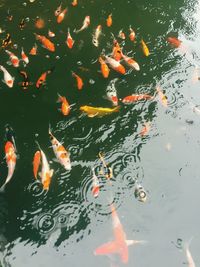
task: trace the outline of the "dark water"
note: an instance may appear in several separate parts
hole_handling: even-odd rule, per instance
[[[199,81],[194,82],[193,77],[199,63],[200,22],[199,24],[200,7],[198,1],[148,1],[143,0],[87,1],[80,0],[77,7],[72,8],[69,1],[63,1],[63,7],[68,6],[69,10],[64,20],[59,26],[56,22],[54,12],[60,1],[41,1],[37,0],[33,3],[9,0],[0,2],[0,26],[5,32],[0,35],[2,40],[10,32],[14,44],[17,44],[18,49],[7,48],[20,55],[22,45],[27,55],[35,42],[34,32],[47,35],[48,28],[57,35],[52,39],[56,46],[56,52],[52,53],[43,48],[38,41],[38,56],[29,56],[30,62],[25,68],[21,64],[19,70],[25,69],[34,85],[23,91],[17,83],[22,80],[18,70],[7,64],[8,56],[2,49],[0,62],[15,78],[14,88],[10,89],[3,83],[0,84],[1,103],[0,108],[1,163],[0,174],[3,183],[8,171],[4,158],[4,126],[8,122],[15,130],[18,155],[16,169],[13,177],[2,196],[0,223],[3,246],[2,262],[3,266],[21,267],[64,266],[76,267],[83,266],[110,266],[110,259],[105,256],[94,256],[93,251],[100,245],[113,239],[112,221],[110,211],[110,204],[114,203],[128,239],[147,240],[148,244],[129,247],[129,261],[127,266],[181,266],[186,260],[184,249],[179,249],[179,241],[183,240],[181,246],[192,238],[190,249],[197,266],[200,260],[199,253],[200,240],[198,205],[200,198],[199,194],[200,152],[199,123],[200,118],[197,108],[200,100]],[[111,71],[108,79],[104,79],[99,71],[100,66],[97,60],[103,49],[107,55],[112,52],[112,31],[116,36],[122,27],[128,37],[129,24],[136,30],[136,41],[133,45],[128,39],[121,43],[124,52],[135,58],[141,67],[140,73],[128,69],[124,76]],[[104,98],[108,85],[117,78],[115,85],[119,98],[135,93],[156,94],[156,85],[160,85],[168,100],[168,108],[163,107],[157,96],[153,101],[141,101],[128,106],[121,105],[120,112],[100,118],[89,118],[80,114],[79,107],[85,105],[112,107],[111,103]],[[48,192],[43,191],[41,185],[34,180],[32,169],[33,156],[37,148],[35,140],[39,142],[55,172]],[[71,154],[72,170],[68,173],[55,161],[48,134],[49,123],[58,140],[62,141]],[[105,159],[112,167],[114,175],[111,186],[103,176],[99,176],[101,187],[100,195],[95,200],[91,193],[92,185],[92,166],[98,172],[100,163],[98,155],[101,150],[104,154]],[[69,116],[65,117],[58,111],[57,94],[65,95],[73,106]],[[143,204],[134,197],[135,179],[147,190],[147,201]],[[171,47],[165,39],[169,36],[179,37],[188,48],[184,52]],[[38,89],[34,87],[40,74],[55,66],[55,70],[48,76],[46,85]],[[102,25],[103,32],[98,49],[92,45],[92,34],[98,24]],[[87,30],[75,35],[72,29],[81,27],[85,15],[91,15],[91,24]],[[78,91],[71,75],[71,70],[80,74],[84,82],[83,91]],[[65,43],[68,26],[75,41],[73,49],[69,50]],[[139,42],[143,37],[150,50],[150,57],[144,57]],[[34,27],[34,21],[37,16],[44,18],[46,25],[44,29],[39,30]],[[150,132],[142,139],[139,133],[146,121],[151,123]],[[113,25],[110,29],[105,26],[105,20],[109,13],[113,13]],[[28,18],[24,29],[20,30],[18,25],[22,18]],[[116,254],[112,259],[114,266],[122,266],[119,258]],[[7,21],[8,11],[13,17],[13,21]],[[88,71],[79,70],[80,66],[88,69]]]

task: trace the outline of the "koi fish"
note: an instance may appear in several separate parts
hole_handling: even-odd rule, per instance
[[[140,243],[145,243],[145,241],[141,240],[126,240],[126,234],[120,221],[118,215],[116,211],[116,209],[113,204],[111,204],[111,208],[112,220],[114,236],[114,241],[111,241],[102,245],[96,249],[95,248],[94,255],[102,255],[119,254],[122,263],[127,263],[129,258],[128,251],[128,246]]]
[[[54,170],[52,169],[50,169],[49,164],[47,160],[46,156],[42,150],[41,149],[38,143],[38,146],[40,150],[42,162],[41,172],[39,172],[39,175],[41,179],[41,181],[43,185],[43,189],[45,190],[49,190],[50,182],[51,184],[51,179],[53,175]]]
[[[2,43],[1,47],[4,48],[5,48],[11,44],[12,44],[12,42],[10,34],[8,33],[6,37],[2,42]]]
[[[121,29],[118,34],[118,37],[122,39],[123,40],[125,40],[126,37],[125,34],[122,29]]]
[[[70,106],[66,98],[58,94],[58,98],[57,102],[61,102],[62,103],[61,108],[62,109],[60,109],[63,115],[66,116],[69,114],[70,110]]]
[[[21,30],[24,29],[24,28],[26,24],[25,23],[25,19],[24,18],[20,21],[19,26]]]
[[[36,87],[38,88],[44,84],[46,80],[47,75],[51,73],[53,72],[51,71],[53,71],[55,67],[54,67],[49,70],[41,74],[41,75],[38,79],[36,83]]]
[[[150,129],[151,124],[149,123],[151,122],[146,122],[143,127],[141,131],[140,130],[140,134],[143,138],[143,136],[147,135]]]
[[[113,173],[112,169],[109,165],[109,164],[106,163],[103,156],[101,152],[99,152],[99,157],[103,166],[102,174],[107,178],[105,179],[111,179],[113,177]]]
[[[14,83],[14,77],[12,77],[9,73],[4,67],[0,65],[0,70],[3,71],[4,75],[4,80],[3,81],[8,87],[12,88]]]
[[[190,250],[189,249],[189,245],[187,242],[185,246],[185,251],[188,264],[188,267],[195,267],[196,266],[191,254]]]
[[[99,61],[101,65],[101,72],[104,78],[108,78],[110,70],[105,62],[102,58],[103,57],[99,57]]]
[[[122,101],[124,104],[130,104],[137,101],[142,100],[149,100],[153,99],[153,96],[146,94],[133,94],[135,95],[130,95],[123,98]]]
[[[39,166],[41,162],[41,153],[39,150],[35,152],[33,160],[33,172],[35,179],[37,179],[38,169],[39,171]]]
[[[182,45],[182,40],[181,42],[178,38],[172,37],[168,37],[167,40],[170,44],[177,48],[180,47],[181,43]]]
[[[92,175],[93,173],[92,180],[92,193],[95,198],[98,197],[100,190],[100,186],[99,181],[96,175],[95,174],[94,168],[92,168]]]
[[[21,56],[22,60],[27,64],[29,63],[29,59],[27,55],[25,53],[23,49],[23,48],[22,46]]]
[[[34,33],[36,37],[36,39],[40,41],[42,43],[43,47],[52,52],[53,52],[55,51],[55,47],[54,43],[52,43],[49,39],[42,35],[37,35],[39,34]]]
[[[149,56],[150,54],[149,50],[146,44],[143,40],[144,39],[141,40],[142,50],[145,56]]]
[[[5,145],[5,152],[6,160],[8,168],[8,173],[5,183],[1,186],[0,190],[1,192],[5,190],[5,188],[6,184],[10,181],[13,175],[15,169],[16,161],[16,157],[17,159],[14,146],[12,142],[8,141],[7,141]]]
[[[161,102],[164,107],[167,107],[168,105],[167,97],[164,95],[160,87],[158,86],[157,85],[156,90],[157,92]]]
[[[126,70],[125,69],[119,62],[112,58],[107,56],[103,56],[105,57],[105,62],[107,62],[110,66],[110,67],[121,74],[125,74]]]
[[[96,29],[94,34],[93,35],[92,42],[94,46],[98,47],[99,43],[99,37],[102,31],[102,26],[100,25],[98,25]]]
[[[55,33],[49,30],[48,31],[48,36],[51,38],[55,37]]]
[[[73,0],[71,4],[73,6],[77,6],[78,4],[78,0]]]
[[[31,55],[36,55],[37,53],[37,49],[38,47],[36,43],[32,48],[29,53]]]
[[[120,47],[119,44],[116,39],[114,39],[113,44],[114,44],[112,52],[112,56],[116,61],[120,61],[120,60],[122,57],[122,52]]]
[[[127,65],[133,69],[135,69],[137,71],[141,70],[140,69],[139,64],[133,59],[127,56],[122,53],[121,54],[124,60],[127,64]]]
[[[81,111],[86,113],[88,117],[92,117],[99,116],[99,117],[110,114],[114,112],[119,112],[119,106],[118,106],[114,108],[110,108],[96,107],[89,106],[85,105],[86,106],[81,106],[80,109]]]
[[[72,48],[74,44],[74,41],[71,36],[69,27],[68,29],[68,33],[67,38],[65,43],[66,43],[69,49],[73,49]]]
[[[131,27],[130,25],[129,28],[130,32],[129,37],[132,42],[135,40],[135,32]]]
[[[67,170],[71,170],[71,164],[70,159],[69,152],[67,152],[63,145],[54,137],[49,128],[49,134],[53,149],[55,155],[61,165]]]
[[[32,81],[31,83],[26,72],[24,71],[20,71],[21,76],[24,78],[24,81],[18,83],[22,88],[23,89],[25,90],[28,89],[28,86],[33,84],[32,83]]]
[[[40,29],[44,28],[45,24],[44,20],[41,18],[37,18],[35,22],[35,27],[39,29]]]
[[[62,12],[61,11],[57,17],[57,23],[59,23],[60,24],[64,19],[66,12],[67,14],[68,9],[66,7]]]
[[[72,71],[72,75],[75,79],[76,78],[77,83],[77,87],[80,91],[83,87],[83,82],[80,76],[79,76],[75,73]]]
[[[145,191],[143,186],[140,184],[136,184],[135,189],[135,190],[134,194],[136,199],[139,199],[137,200],[144,203],[145,201],[146,203],[147,197],[147,195]]]
[[[13,53],[7,50],[4,51],[9,55],[10,59],[10,61],[14,67],[19,67],[19,60],[17,56]]]
[[[62,2],[57,8],[54,13],[55,16],[57,16],[61,13],[62,9]]]
[[[113,13],[109,14],[106,20],[106,23],[107,27],[111,27],[112,25],[112,14]]]
[[[83,24],[81,28],[77,30],[74,30],[75,33],[78,33],[82,31],[87,28],[88,28],[88,27],[90,24],[90,16],[86,16],[83,22]]]
[[[13,145],[16,153],[17,153],[17,151],[15,139],[15,134],[13,128],[8,124],[6,124],[5,127],[5,133],[6,141],[10,141]]]
[[[111,101],[114,106],[117,106],[118,105],[118,101],[117,92],[115,86],[115,84],[116,80],[117,80],[119,79],[114,79],[113,80],[112,79],[106,89],[106,91],[107,99]]]

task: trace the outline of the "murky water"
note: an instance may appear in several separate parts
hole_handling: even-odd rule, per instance
[[[54,12],[59,5],[59,1],[10,1],[0,1],[0,27],[4,32],[0,36],[2,41],[9,32],[15,48],[7,48],[20,56],[22,45],[27,55],[36,41],[38,45],[38,56],[29,56],[30,62],[26,67],[21,62],[19,70],[26,70],[33,84],[25,91],[17,84],[23,80],[17,69],[7,64],[8,56],[2,48],[0,62],[15,78],[14,88],[9,89],[2,81],[0,85],[1,103],[0,107],[1,121],[0,129],[1,143],[1,162],[0,175],[3,183],[7,173],[7,166],[4,158],[5,130],[4,126],[9,123],[15,131],[18,154],[16,169],[11,182],[7,185],[5,194],[1,194],[0,217],[1,261],[3,266],[21,267],[64,266],[76,267],[85,266],[123,266],[118,255],[108,256],[94,256],[94,250],[102,244],[114,239],[110,205],[114,203],[120,220],[128,239],[147,240],[147,244],[140,244],[129,247],[129,263],[125,266],[179,266],[187,262],[183,244],[193,238],[190,244],[190,250],[197,266],[200,260],[198,251],[200,238],[198,209],[200,180],[199,175],[200,142],[199,133],[200,107],[198,108],[200,97],[199,43],[200,39],[200,1],[171,1],[124,0],[106,1],[78,0],[78,7],[72,7],[70,1],[63,1],[63,8],[68,5],[68,13],[61,24],[57,24]],[[119,41],[124,53],[136,59],[142,69],[138,72],[126,68],[127,73],[123,76],[111,70],[108,80],[102,77],[98,58],[101,53],[110,54],[112,50],[112,41],[111,31],[116,37],[122,27],[128,38],[124,41]],[[142,100],[129,105],[120,104],[120,111],[101,118],[89,118],[80,113],[79,107],[85,105],[112,107],[111,102],[105,99],[106,90],[114,86],[120,99],[132,94],[148,94],[156,96],[153,100]],[[32,171],[32,160],[37,147],[35,141],[38,141],[46,155],[54,172],[49,191],[43,190],[40,182],[35,180]],[[61,141],[70,152],[72,171],[66,171],[55,160],[48,134],[49,124],[57,139]],[[48,28],[57,35],[51,40],[56,44],[56,52],[52,53],[45,49],[35,39],[34,33],[47,36]],[[70,104],[74,104],[69,115],[65,118],[58,110],[60,105],[56,103],[58,93],[67,97]],[[105,160],[113,170],[113,178],[109,182],[101,172],[99,152],[103,153]],[[101,188],[97,199],[92,196],[92,167],[98,175]],[[54,71],[48,76],[46,84],[39,89],[34,86],[41,73],[55,67]],[[142,185],[147,193],[147,200],[144,204],[136,198],[134,193],[137,184]],[[92,35],[98,23],[102,25],[102,33],[98,49],[92,43]],[[86,15],[91,15],[91,25],[84,31],[76,35],[72,29],[79,29]],[[184,49],[174,48],[166,41],[169,36],[178,37],[184,45]],[[168,107],[163,106],[155,91],[158,84],[167,97]],[[72,69],[83,78],[84,86],[80,92],[71,74]],[[65,43],[68,26],[75,41],[73,49],[69,50]],[[150,50],[149,58],[143,55],[140,44],[141,37],[145,40]],[[45,20],[45,29],[36,29],[34,23],[37,16]],[[136,32],[136,42],[132,43],[128,37],[130,24]],[[148,134],[142,137],[140,133],[146,122],[151,126]],[[113,17],[113,24],[111,28],[106,27],[106,18],[111,12]],[[19,24],[24,17],[26,21],[24,29],[20,31]],[[7,19],[12,15],[12,20]]]

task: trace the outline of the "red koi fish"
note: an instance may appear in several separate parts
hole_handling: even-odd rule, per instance
[[[33,160],[33,171],[35,179],[37,179],[37,177],[39,166],[41,162],[41,154],[39,150],[35,152]]]
[[[61,11],[57,17],[57,23],[59,23],[60,24],[64,19],[66,12],[67,14],[68,9],[66,7],[62,12]]]
[[[76,73],[72,71],[72,75],[75,79],[76,78],[77,83],[77,87],[80,91],[83,87],[83,81],[81,77],[76,74]]]
[[[132,30],[131,25],[129,28],[130,32],[129,37],[132,42],[135,40],[135,33],[133,29]]]
[[[35,44],[32,48],[29,53],[31,55],[36,55],[37,53],[37,44]]]
[[[153,96],[146,94],[133,94],[135,95],[130,95],[125,97],[125,98],[122,99],[122,102],[125,104],[130,104],[140,100],[150,100],[154,98]]]
[[[59,103],[63,103],[61,105],[61,109],[60,109],[63,115],[66,116],[69,114],[70,110],[70,106],[66,98],[67,97],[62,96],[58,94],[58,98],[57,102]]]
[[[109,69],[107,65],[103,59],[101,58],[103,57],[99,57],[99,61],[101,65],[101,72],[104,78],[108,78],[110,70]]]
[[[71,36],[70,34],[70,30],[68,27],[68,33],[67,38],[65,43],[66,43],[69,49],[73,49],[72,48],[74,44],[74,41]]]
[[[180,46],[182,42],[182,40],[181,42],[178,38],[174,37],[168,37],[167,40],[170,44],[177,48],[180,47]]]
[[[14,67],[19,67],[19,62],[20,62],[17,56],[13,53],[7,50],[4,51],[9,55],[10,59],[10,61]]]
[[[136,240],[126,240],[126,235],[124,231],[123,227],[120,221],[117,213],[115,208],[113,204],[111,206],[112,217],[113,227],[114,237],[115,237],[114,241],[111,241],[97,248],[94,252],[95,255],[102,255],[119,254],[122,263],[128,263],[129,256],[128,253],[128,246],[140,243],[144,243],[146,241],[140,240],[142,241]]]
[[[42,35],[39,35],[35,33],[36,39],[40,41],[44,47],[45,48],[50,51],[53,52],[55,52],[55,47],[54,43],[52,43],[49,39]]]
[[[120,61],[122,57],[122,52],[120,47],[119,44],[116,39],[114,39],[113,44],[114,45],[113,48],[112,52],[112,56],[116,61]]]
[[[36,88],[40,88],[46,81],[47,75],[51,73],[54,69],[54,66],[53,68],[41,74],[41,75],[38,79],[36,83]]]
[[[112,25],[112,14],[113,13],[109,14],[106,20],[106,23],[107,27],[111,27]]]

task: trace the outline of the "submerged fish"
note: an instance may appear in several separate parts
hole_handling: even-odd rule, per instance
[[[99,116],[99,117],[103,116],[108,115],[114,112],[119,112],[119,108],[121,107],[118,106],[114,108],[110,108],[96,107],[89,106],[85,105],[86,106],[81,106],[80,109],[82,111],[88,115],[88,117],[92,117]]]

